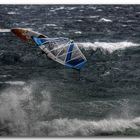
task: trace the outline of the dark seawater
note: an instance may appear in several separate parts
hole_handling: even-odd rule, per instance
[[[140,136],[140,49],[140,5],[1,5],[0,8],[0,136]],[[16,38],[9,29],[13,27],[18,27],[31,28],[32,30],[40,32],[50,37],[67,37],[76,41],[88,61],[84,68],[81,70],[80,79],[77,73],[73,70],[67,68],[49,59],[42,53],[39,48],[29,45]]]

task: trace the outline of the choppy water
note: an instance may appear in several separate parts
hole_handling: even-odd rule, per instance
[[[131,5],[1,5],[0,8],[0,80],[0,136],[140,136],[140,131],[140,58],[140,5]],[[86,57],[88,61],[84,68],[82,69],[80,79],[76,76],[78,75],[75,71],[68,69],[49,59],[40,52],[39,48],[26,44],[15,37],[9,30],[13,27],[21,27],[30,28],[34,30],[45,34],[51,37],[67,37],[75,40]]]

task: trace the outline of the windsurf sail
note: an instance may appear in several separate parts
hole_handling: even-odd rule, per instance
[[[33,36],[32,38],[35,43],[48,55],[48,57],[52,58],[53,60],[58,62],[68,67],[76,69],[81,69],[87,61],[85,57],[82,53],[80,49],[78,47],[76,43],[73,42],[75,41],[70,40],[67,38],[62,38],[64,37],[58,38],[38,38]]]

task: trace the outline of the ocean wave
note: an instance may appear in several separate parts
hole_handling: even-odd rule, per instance
[[[123,50],[130,47],[135,47],[140,45],[140,44],[135,43],[131,42],[124,41],[122,42],[118,42],[114,43],[110,42],[93,42],[95,43],[88,42],[84,43],[86,42],[82,43],[78,43],[79,46],[85,49],[91,49],[96,50],[97,48],[101,48],[102,50],[106,50],[111,53],[114,51],[119,50]]]
[[[34,135],[33,132],[34,124],[35,124],[37,120],[43,116],[47,115],[49,110],[51,110],[50,105],[51,99],[50,92],[49,94],[48,90],[42,89],[37,90],[38,88],[38,86],[35,81],[34,83],[33,81],[27,85],[18,86],[16,87],[10,86],[6,89],[2,91],[1,90],[0,99],[0,134],[1,136],[5,135],[10,136],[29,136]],[[35,95],[38,94],[39,96],[39,98],[36,97]]]
[[[52,136],[94,136],[101,135],[101,134],[105,136],[106,135],[113,135],[113,133],[118,132],[124,132],[124,134],[127,129],[131,129],[135,131],[137,129],[139,129],[140,121],[140,117],[132,119],[116,119],[110,118],[112,119],[106,119],[98,121],[85,120],[73,119],[69,119],[65,118],[61,119],[55,119],[51,121],[41,122],[37,122],[36,127],[36,131],[35,129],[36,134],[40,135],[41,136],[47,136],[45,135]]]
[[[90,119],[84,120],[76,118],[56,117],[58,118],[48,117],[55,113],[52,107],[52,103],[53,103],[51,95],[48,89],[41,89],[39,83],[32,81],[28,83],[28,84],[16,87],[11,86],[1,92],[0,97],[0,135],[15,136],[98,136],[114,135],[116,134],[121,135],[125,135],[129,130],[129,135],[136,135],[134,134],[140,135],[139,131],[140,127],[140,117],[133,118],[126,117],[128,118],[121,118],[117,119],[112,117],[112,116],[105,119],[99,120]]]
[[[1,52],[0,57],[0,64],[8,65],[11,64],[11,65],[16,64],[35,65],[38,66],[53,66],[56,64],[49,60],[49,59],[45,54],[41,53],[41,50],[36,50],[32,48],[33,50],[32,52],[30,49],[31,48],[25,47],[27,48],[23,48],[23,49],[19,54],[17,50],[17,52],[13,52],[9,50],[9,51],[6,52],[6,51]],[[79,48],[83,50],[83,54],[87,55],[87,60],[89,60],[91,56],[91,52],[94,52],[92,53],[93,55],[95,50],[100,49],[100,51],[105,52],[113,53],[115,51],[119,50],[124,50],[128,48],[138,47],[140,44],[126,41],[122,41],[124,42],[92,42],[76,42],[79,47]],[[75,34],[83,34],[79,31],[75,31]],[[31,51],[27,51],[28,49]],[[102,57],[102,53],[100,56]],[[89,52],[90,50],[90,54]],[[24,53],[25,52],[27,53]]]

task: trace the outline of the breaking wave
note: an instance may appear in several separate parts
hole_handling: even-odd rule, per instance
[[[19,85],[14,86],[12,85],[8,88],[4,90],[0,93],[0,136],[27,136],[34,135],[33,133],[32,135],[32,130],[34,127],[34,126],[39,119],[47,114],[50,109],[50,105],[51,97],[49,91],[45,90],[46,89],[41,90],[39,89],[38,91],[37,84],[34,82],[31,83],[33,84],[21,85],[23,86]],[[38,97],[39,95],[39,99]]]
[[[128,132],[130,136],[131,135],[139,135],[140,125],[140,117],[132,118],[122,118],[117,119],[112,117],[106,119],[95,121],[97,120],[84,120],[77,118],[72,119],[64,117],[56,117],[58,118],[48,117],[55,112],[51,106],[53,102],[51,95],[48,89],[41,89],[36,82],[32,81],[21,86],[17,85],[15,86],[11,85],[10,87],[2,91],[0,95],[0,135],[3,136],[93,136],[104,135],[102,136],[111,135],[127,135]]]
[[[118,119],[112,119],[114,118],[108,119],[106,119],[98,121],[90,121],[75,119],[66,119],[68,118],[61,119],[57,119],[50,121],[43,122],[39,122],[35,125],[37,125],[36,134],[38,134],[41,136],[47,136],[45,135],[52,136],[91,136],[104,135],[104,136],[108,135],[112,135],[116,133],[122,133],[122,135],[126,133],[128,129],[135,130],[136,130],[140,129],[139,127],[140,123],[140,117],[130,120]]]
[[[42,53],[40,49],[27,46],[26,47],[22,46],[16,48],[17,50],[20,49],[20,53],[18,53],[14,51],[9,49],[8,51],[1,51],[0,56],[0,64],[3,65],[8,64],[12,65],[17,64],[23,65],[21,64],[27,65],[44,66],[51,67],[56,65],[56,63],[52,63],[46,55]],[[140,44],[131,42],[124,41],[122,42],[118,42],[114,43],[110,42],[93,42],[95,43],[87,42],[79,42],[77,43],[79,47],[79,48],[83,50],[83,54],[86,55],[88,61],[90,61],[90,60],[94,54],[96,50],[100,50],[100,52],[107,52],[108,52],[107,55],[108,58],[109,53],[113,55],[114,51],[116,53],[115,51],[119,51],[120,54],[120,50],[124,50],[128,48],[134,48],[139,46]],[[97,57],[102,57],[102,53],[101,54]],[[21,51],[20,47],[21,48],[22,47],[22,51]],[[95,55],[94,58],[96,58]],[[105,55],[104,57],[106,57]]]
[[[80,47],[84,48],[85,49],[97,50],[95,49],[99,48],[103,50],[106,50],[111,53],[114,51],[122,49],[121,50],[127,49],[126,48],[139,46],[140,44],[135,43],[131,42],[123,41],[125,42],[114,42],[116,43],[108,42],[96,42],[92,43],[90,42],[82,43],[78,43]]]

